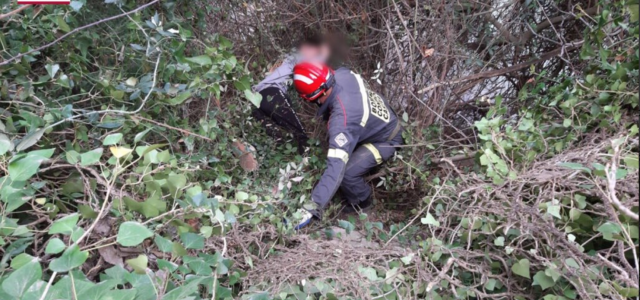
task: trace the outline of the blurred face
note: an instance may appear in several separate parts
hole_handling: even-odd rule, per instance
[[[325,62],[329,59],[330,51],[328,44],[316,45],[307,44],[303,44],[299,47],[298,51],[302,57],[303,60],[314,61]]]

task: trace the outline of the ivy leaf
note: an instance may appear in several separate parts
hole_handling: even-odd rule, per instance
[[[63,241],[58,238],[52,238],[54,239],[50,239],[45,249],[45,253],[48,254],[57,254],[61,252],[65,249],[66,246]]]
[[[484,286],[486,290],[491,291],[493,291],[494,290],[497,283],[497,280],[492,278],[488,280],[487,281]]]
[[[36,131],[32,133],[23,139],[16,147],[16,151],[19,152],[28,148],[36,144],[41,138],[45,130],[44,128]]]
[[[573,268],[578,269],[580,268],[580,265],[572,258],[567,258],[565,261],[566,265]]]
[[[515,263],[511,268],[514,274],[530,279],[530,263],[528,259],[521,259],[521,260]]]
[[[370,267],[363,267],[359,266],[358,269],[359,273],[369,280],[374,281],[378,280],[378,278],[377,273],[375,269]]]
[[[201,236],[197,234],[188,232],[180,234],[180,238],[183,243],[185,248],[188,249],[193,249],[200,250],[204,248],[204,237]]]
[[[198,56],[185,58],[186,61],[202,66],[209,65],[213,64],[212,63],[212,61],[210,57],[205,55],[202,55]]]
[[[67,235],[71,234],[76,227],[77,223],[79,219],[79,214],[75,213],[70,215],[69,215],[55,221],[50,228],[48,232],[50,234],[62,234]]]
[[[73,150],[68,150],[65,155],[67,162],[69,162],[71,164],[75,164],[79,162],[81,157],[79,153],[77,151]]]
[[[9,151],[11,151],[13,148],[13,142],[4,134],[0,133],[0,155],[3,155]]]
[[[634,169],[638,169],[639,167],[639,158],[638,154],[632,154],[634,155],[630,155],[623,158],[625,165],[629,168]],[[0,150],[0,155],[2,154]]]
[[[262,95],[259,93],[252,92],[251,90],[247,89],[245,90],[244,91],[245,97],[255,106],[259,108],[262,100]]]
[[[611,222],[607,222],[598,227],[597,231],[603,234],[603,237],[605,240],[614,241],[616,240],[616,237],[618,237],[621,231],[621,229],[619,225]]]
[[[191,97],[191,92],[187,91],[186,91],[179,94],[175,97],[168,100],[166,101],[170,104],[173,105],[177,105],[183,103],[183,102]]]
[[[12,181],[25,181],[27,180],[37,173],[38,169],[42,162],[49,158],[53,155],[54,149],[46,149],[44,150],[39,150],[30,152],[26,155],[21,157],[19,156],[14,157],[14,160],[9,163],[8,173]]]
[[[79,1],[71,1],[70,3],[70,7],[76,12],[77,12],[83,7],[84,3],[85,2]]]
[[[80,161],[82,166],[88,166],[97,163],[100,159],[103,153],[103,148],[98,148],[84,153],[80,155]]]
[[[561,209],[560,205],[548,205],[547,208],[547,213],[551,215],[556,218],[561,219],[560,210]]]
[[[121,245],[127,247],[137,246],[141,243],[147,238],[153,236],[153,232],[140,223],[132,221],[128,221],[121,224],[118,232],[116,241]]]
[[[497,246],[504,246],[504,244],[505,238],[501,236],[497,237],[494,241],[494,244]]]
[[[345,229],[346,233],[349,234],[355,229],[355,225],[350,222],[345,220],[340,220],[339,219],[338,224],[341,228]]]
[[[438,227],[436,226],[440,226],[440,222],[435,219],[428,211],[427,214],[425,218],[421,218],[421,223],[424,224],[432,225]]]
[[[148,259],[146,255],[139,255],[137,258],[126,260],[126,263],[133,269],[135,273],[140,274],[146,274],[146,270],[148,262]]]
[[[534,275],[533,280],[533,285],[538,285],[543,289],[541,290],[545,290],[555,285],[555,283],[553,279],[545,274],[543,271],[539,271]]]
[[[117,158],[121,158],[130,154],[133,150],[125,147],[113,146],[109,148],[112,154]]]
[[[105,137],[103,144],[104,146],[108,146],[117,144],[122,139],[123,135],[122,133],[114,133],[116,134],[111,134]]]
[[[142,140],[143,137],[153,128],[149,128],[135,135],[134,139],[134,143],[137,143]]]
[[[37,258],[32,258],[32,260],[30,261],[11,273],[2,283],[2,287],[5,293],[15,297],[14,299],[21,299],[22,297],[35,282],[41,278],[42,274],[42,270]]]
[[[235,193],[235,197],[237,201],[244,201],[248,199],[249,197],[249,195],[245,192],[240,192],[242,191]]]
[[[86,251],[81,251],[77,244],[74,244],[68,248],[64,252],[61,257],[55,259],[51,261],[49,265],[49,269],[56,272],[66,272],[76,267],[80,266],[87,260],[89,253]]]
[[[170,240],[163,237],[159,235],[155,235],[154,241],[159,250],[163,252],[168,253],[172,252],[173,248],[173,244]]]
[[[60,68],[59,64],[47,64],[45,67],[46,70],[49,76],[49,77],[53,79]]]

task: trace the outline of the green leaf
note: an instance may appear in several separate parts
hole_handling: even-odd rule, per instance
[[[187,232],[185,233],[180,234],[180,238],[183,243],[185,248],[188,249],[193,249],[200,250],[204,248],[204,237],[194,233]]]
[[[236,200],[239,201],[244,201],[248,199],[249,197],[249,195],[245,192],[238,191],[235,195]]]
[[[36,259],[32,256],[25,253],[21,253],[12,259],[10,266],[12,268],[15,270],[18,269]]]
[[[89,253],[86,251],[81,251],[77,244],[73,244],[73,245],[66,249],[62,255],[62,256],[51,261],[49,265],[49,269],[56,272],[66,272],[76,267],[80,266],[87,260]]]
[[[185,60],[190,62],[201,66],[210,65],[212,64],[212,61],[210,57],[205,55],[202,55],[198,56],[185,58]]]
[[[547,208],[547,213],[559,219],[561,219],[562,218],[560,214],[561,206],[559,205],[548,205]]]
[[[121,133],[114,133],[116,134],[111,134],[105,137],[103,144],[105,146],[118,144],[124,135]]]
[[[200,233],[206,238],[208,238],[212,236],[213,232],[213,227],[209,226],[202,226],[200,229]]]
[[[36,144],[41,138],[45,130],[44,128],[36,131],[32,133],[23,139],[16,147],[16,151],[19,152],[29,148],[30,147]]]
[[[426,224],[438,227],[439,225],[440,227],[440,222],[435,219],[428,211],[427,214],[425,218],[421,218],[421,222],[422,224]]]
[[[246,90],[244,90],[245,97],[255,106],[259,108],[262,100],[262,96],[260,93],[256,93],[248,89]]]
[[[70,3],[70,7],[76,12],[77,12],[83,7],[84,3],[83,1],[71,1]]]
[[[578,207],[578,208],[582,209],[586,208],[587,203],[586,201],[586,197],[582,195],[578,194],[575,194],[574,196],[574,200],[575,200]]]
[[[176,190],[179,189],[180,189],[187,185],[186,184],[187,180],[185,175],[181,174],[177,174],[179,175],[173,175],[168,177],[167,180]]]
[[[603,234],[603,239],[611,241],[615,241],[621,232],[621,229],[619,225],[615,223],[609,222],[607,222],[603,224],[596,230],[599,232]]]
[[[54,149],[45,149],[43,150],[38,150],[30,152],[24,156],[14,160],[10,162],[8,170],[10,177],[12,181],[25,181],[27,180],[37,173],[38,169],[42,162],[49,158],[53,155]]]
[[[79,219],[79,214],[75,213],[70,215],[69,215],[55,221],[50,228],[48,232],[50,234],[63,234],[67,235],[71,234],[76,227],[77,223]]]
[[[639,158],[638,154],[632,154],[634,155],[629,155],[623,158],[625,165],[629,168],[634,169],[638,169],[639,167]],[[1,152],[0,150],[0,154],[1,156]]]
[[[0,155],[3,155],[9,151],[13,150],[13,144],[11,140],[4,134],[0,133]]]
[[[73,242],[77,242],[84,234],[84,229],[80,227],[77,227],[77,228],[73,230],[70,237]]]
[[[126,260],[126,263],[138,274],[146,274],[146,270],[148,262],[148,259],[146,255],[139,255],[137,258]]]
[[[541,271],[539,271],[534,275],[533,280],[533,285],[538,285],[543,289],[541,290],[545,290],[555,285],[555,283],[553,279],[545,274],[545,272]]]
[[[71,164],[75,164],[79,162],[81,157],[79,153],[77,151],[73,150],[68,150],[65,155],[67,162],[69,162]]]
[[[159,250],[163,252],[168,253],[172,252],[173,248],[173,244],[170,240],[163,237],[159,235],[155,235],[154,241]]]
[[[5,293],[15,297],[14,299],[20,299],[29,289],[35,282],[41,278],[42,274],[42,270],[37,258],[32,258],[31,261],[23,265],[18,269],[12,272],[2,283],[2,287]]]
[[[103,153],[103,148],[98,148],[84,153],[80,155],[80,159],[82,167],[83,166],[88,166],[97,163],[100,159]]]
[[[515,263],[511,268],[514,274],[527,278],[530,278],[530,263],[528,259],[521,259],[521,260]]]
[[[350,234],[355,228],[354,224],[351,223],[351,222],[344,220],[339,220],[338,223],[339,226],[344,229],[347,234]]]
[[[497,246],[504,246],[504,244],[505,238],[501,236],[497,237],[494,241],[494,244]]]
[[[53,79],[58,71],[60,70],[59,64],[47,64],[45,67],[46,70],[50,78]]]
[[[143,137],[153,128],[149,128],[135,135],[134,139],[134,143],[137,143],[142,140]]]
[[[121,224],[118,232],[116,241],[121,245],[127,247],[137,246],[141,243],[147,238],[153,236],[153,232],[140,223],[132,221],[128,221]]]
[[[555,267],[550,267],[545,270],[545,274],[551,278],[554,282],[557,282],[562,276],[562,275]]]
[[[578,269],[580,268],[580,265],[572,258],[567,258],[565,261],[566,265],[573,268]]]
[[[63,251],[66,247],[66,246],[63,241],[58,238],[54,238],[49,240],[47,245],[45,249],[45,253],[48,254],[57,254]]]
[[[626,288],[619,285],[618,283],[614,282],[613,283],[614,287],[619,294],[620,292],[620,295],[627,298],[631,298],[639,296],[639,290],[635,288],[631,287]]]
[[[375,269],[370,267],[363,267],[359,266],[358,269],[359,273],[369,280],[374,281],[378,280],[379,279],[377,275],[377,273]]]
[[[486,290],[491,291],[493,291],[494,290],[497,283],[497,280],[492,278],[490,279],[488,279],[484,286]]]
[[[414,256],[414,254],[413,253],[409,253],[409,254],[401,258],[402,263],[405,265],[409,265],[411,262]]]
[[[57,23],[60,29],[61,30],[65,32],[69,32],[71,29],[67,23],[65,21],[63,16],[62,15],[58,15],[57,19]]]
[[[168,103],[172,105],[177,105],[183,103],[183,102],[191,97],[191,92],[187,91],[186,91],[179,94],[175,97],[167,100]]]

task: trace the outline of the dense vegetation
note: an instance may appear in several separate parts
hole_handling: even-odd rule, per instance
[[[17,6],[14,1],[0,0],[0,285],[0,299],[90,299],[103,300],[192,299],[621,299],[638,297],[638,136],[639,16],[637,0],[611,1],[483,1],[293,1],[72,1],[70,6]],[[335,213],[336,203],[321,224],[297,233],[282,218],[293,218],[324,168],[324,124],[312,118],[313,107],[297,107],[312,137],[310,151],[300,156],[292,143],[276,144],[250,116],[260,97],[249,89],[314,23],[353,48],[347,54],[336,48],[336,59],[365,74],[373,88],[387,96],[404,122],[406,145],[393,160],[368,178],[376,188],[377,207],[368,215],[346,216]]]

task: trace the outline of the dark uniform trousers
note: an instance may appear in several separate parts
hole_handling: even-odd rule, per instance
[[[343,196],[349,204],[355,205],[369,198],[372,192],[370,185],[365,182],[365,175],[370,171],[392,157],[396,150],[395,146],[402,145],[402,135],[398,133],[395,138],[387,142],[363,144],[358,146],[352,154],[350,159],[347,164],[342,182],[340,188]]]

